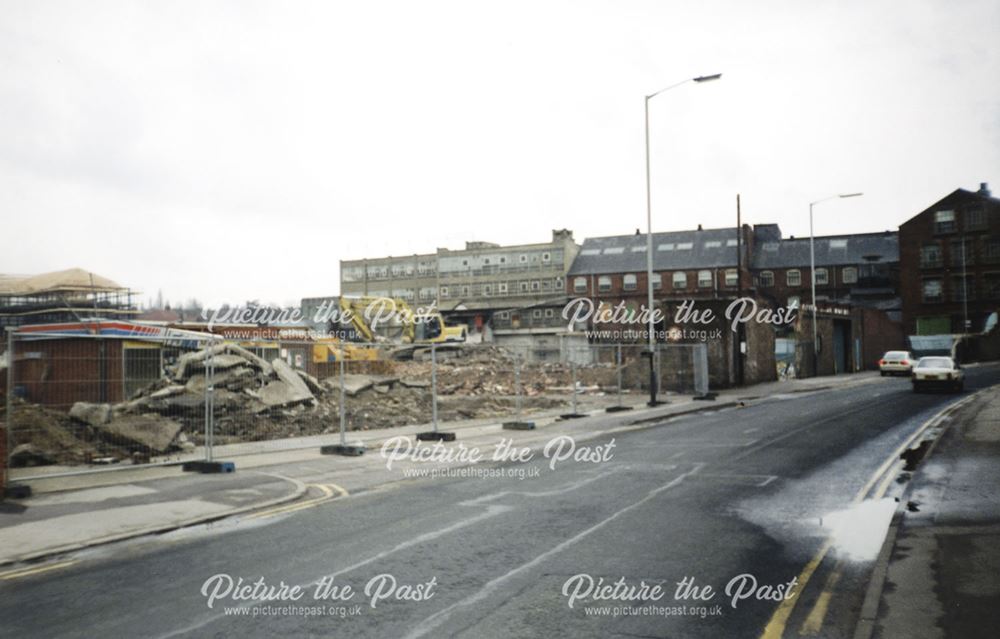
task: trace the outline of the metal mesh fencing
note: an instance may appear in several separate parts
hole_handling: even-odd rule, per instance
[[[204,364],[192,362],[184,379],[176,378],[174,372],[187,353],[201,351],[210,344],[210,337],[178,340],[77,335],[50,335],[38,333],[23,337],[12,333],[8,341],[6,412],[10,427],[6,433],[7,462],[13,479],[25,475],[73,472],[81,468],[166,462],[197,453],[204,443],[206,403]]]
[[[141,463],[163,463],[218,458],[340,443],[354,443],[368,432],[411,426],[445,429],[456,422],[494,423],[513,419],[585,415],[609,409],[643,405],[649,397],[650,357],[645,344],[596,344],[568,337],[540,346],[534,342],[413,344],[401,345],[324,342],[236,342],[213,336],[179,342],[159,339],[118,339],[83,336],[36,337],[13,340],[15,355],[9,368],[12,392],[7,400],[12,419],[10,462],[16,473],[29,471],[31,476]],[[659,399],[707,391],[708,377],[703,345],[661,344],[652,355]]]

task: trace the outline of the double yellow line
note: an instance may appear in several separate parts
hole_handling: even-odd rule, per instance
[[[0,573],[0,580],[11,580],[56,570],[76,564],[78,560],[68,560],[60,562],[47,564],[39,566],[22,568],[8,571]]]
[[[328,484],[310,484],[309,487],[314,488],[323,493],[323,496],[300,502],[290,504],[252,513],[243,519],[247,520],[261,519],[290,513],[314,507],[330,501],[339,497],[345,497],[349,496],[348,491],[339,485],[330,483]]]
[[[948,405],[925,422],[892,453],[875,472],[858,492],[852,501],[852,505],[857,505],[867,497],[874,499],[881,499],[887,491],[903,463],[900,458],[903,452],[909,448],[931,427],[939,423],[945,415],[972,401],[979,393],[975,393],[963,399]],[[831,598],[833,589],[841,575],[841,562],[838,560],[822,591],[799,631],[800,636],[817,635],[822,628]],[[773,614],[759,639],[779,639],[784,636],[788,620],[799,598],[797,594],[791,598],[783,600]],[[806,565],[798,577],[798,593],[803,592],[808,582],[834,544],[831,536],[822,545],[815,555]]]

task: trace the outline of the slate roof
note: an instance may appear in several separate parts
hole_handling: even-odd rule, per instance
[[[737,228],[696,230],[658,233],[653,233],[653,268],[657,271],[702,268],[735,267],[737,263]],[[645,271],[647,267],[647,238],[646,233],[585,239],[568,273],[569,276]]]
[[[879,232],[881,233],[858,234],[815,237],[815,262],[817,266],[854,265],[868,262],[865,256],[880,256],[876,263],[890,263],[899,261],[899,245],[897,232]],[[757,242],[751,261],[753,269],[783,268],[808,266],[810,262],[810,242],[808,237],[790,239],[784,239],[779,242]]]

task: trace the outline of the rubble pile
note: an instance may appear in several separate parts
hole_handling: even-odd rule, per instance
[[[338,375],[320,381],[277,358],[269,362],[235,344],[221,344],[185,354],[163,372],[163,377],[119,404],[75,403],[68,414],[20,402],[15,411],[15,460],[19,465],[50,464],[108,463],[130,459],[136,461],[195,449],[204,439],[206,384],[212,383],[214,408],[214,441],[217,445],[339,432],[341,391]],[[507,416],[514,412],[518,403],[514,361],[508,351],[493,347],[456,349],[439,358],[437,372],[439,421]],[[388,374],[371,375],[352,373],[345,376],[345,413],[347,430],[371,430],[426,423],[431,420],[431,362],[417,359],[382,367]],[[572,378],[570,366],[564,363],[528,363],[520,366],[523,411],[562,407],[568,404]],[[614,390],[615,368],[607,363],[576,367],[577,389],[598,392]]]

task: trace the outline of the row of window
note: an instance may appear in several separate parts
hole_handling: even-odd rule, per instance
[[[988,225],[988,221],[985,210],[982,206],[978,206],[962,211],[962,216],[964,220],[964,229],[969,231],[986,229]],[[955,210],[941,210],[934,213],[934,232],[938,234],[942,234],[955,232],[958,228]]]
[[[697,288],[712,288],[714,283],[712,270],[699,270],[697,274]],[[671,274],[672,289],[688,289],[688,273],[683,271],[678,271]],[[638,274],[622,274],[622,290],[633,291],[638,289]],[[598,292],[607,292],[613,289],[613,276],[607,275],[602,275],[597,278],[596,284]],[[590,280],[585,276],[578,276],[573,279],[574,293],[587,293]],[[726,269],[725,274],[725,287],[737,287],[737,269]],[[652,278],[653,289],[662,290],[662,277],[660,273],[653,273]]]
[[[642,253],[647,251],[647,245],[636,245],[629,247],[618,246],[616,247],[608,247],[603,249],[595,248],[586,248],[581,250],[581,255],[590,256],[603,255],[618,255],[623,254],[627,251],[633,253]],[[678,242],[674,243],[661,243],[656,246],[656,251],[680,251],[691,250],[695,247],[693,242]],[[706,249],[721,248],[723,244],[722,240],[705,241],[702,246]],[[737,239],[729,239],[725,241],[725,247],[733,247],[737,246]]]
[[[543,318],[550,319],[555,317],[555,310],[551,308],[547,308],[543,309],[531,309],[531,317],[534,319],[541,319]],[[527,311],[499,311],[496,315],[497,318],[501,320],[508,320],[513,318],[518,319],[521,313],[525,313]]]
[[[785,285],[788,287],[797,287],[802,285],[802,272],[798,269],[789,269],[785,271]],[[855,267],[845,267],[841,269],[841,282],[844,284],[855,284],[858,280],[858,269]],[[756,275],[759,287],[773,287],[775,284],[775,275],[773,271],[762,271]],[[815,269],[815,282],[817,286],[824,286],[830,284],[830,271],[826,268],[821,267]]]
[[[482,296],[486,297],[529,294],[547,291],[561,291],[564,285],[562,277],[551,280],[527,280],[515,282],[501,282],[472,285],[462,285],[440,286],[441,299],[448,298],[453,295],[464,298],[470,296]]]
[[[975,238],[950,240],[949,247],[950,265],[957,266],[975,264],[978,257],[985,263],[1000,263],[1000,239],[984,237],[978,242],[979,248],[977,255]],[[937,268],[943,266],[944,260],[941,241],[926,242],[921,248],[920,255],[920,268]]]
[[[981,283],[981,289],[974,274],[967,275],[964,279],[960,276],[950,277],[949,297],[951,301],[958,302],[977,299],[977,295],[981,292],[982,299],[987,300],[1000,299],[1000,273],[985,273]],[[935,303],[945,301],[943,278],[934,277],[922,279],[922,300],[926,303]]]
[[[453,296],[462,298],[482,296],[486,297],[530,294],[541,292],[562,291],[564,286],[562,277],[549,280],[529,280],[513,282],[500,282],[470,285],[446,285],[440,286],[440,298],[445,299]],[[373,297],[391,297],[410,301],[417,299],[424,301],[434,300],[437,295],[438,289],[434,287],[424,287],[417,289],[370,290],[367,294]]]

